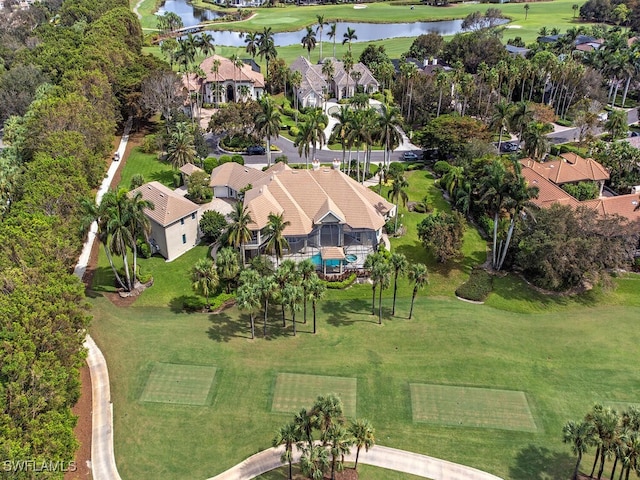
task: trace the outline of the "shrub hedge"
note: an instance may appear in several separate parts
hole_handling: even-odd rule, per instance
[[[344,289],[350,286],[354,283],[357,278],[357,274],[354,272],[349,275],[345,280],[336,282],[324,281],[325,284],[328,289]]]
[[[476,266],[473,269],[468,280],[457,289],[455,293],[458,297],[469,300],[481,302],[485,300],[492,291],[493,282],[493,278],[490,274],[480,267]]]

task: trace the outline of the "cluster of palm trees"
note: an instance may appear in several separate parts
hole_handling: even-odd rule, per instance
[[[195,126],[186,122],[177,122],[171,130],[167,147],[167,156],[166,160],[173,165],[176,170],[188,163],[193,163],[197,155],[195,144],[194,130]]]
[[[342,145],[342,170],[351,177],[351,161],[346,162],[347,154],[351,160],[352,151],[356,148],[356,168],[355,177],[357,182],[364,182],[370,169],[370,161],[373,144],[379,143],[385,147],[384,163],[383,167],[387,168],[391,161],[391,153],[400,143],[402,139],[400,129],[402,123],[399,108],[381,103],[380,110],[368,106],[368,102],[363,105],[355,101],[348,105],[342,105],[339,111],[331,115],[336,121],[331,134]],[[364,169],[360,169],[360,149],[364,149]],[[351,100],[358,100],[357,96]]]
[[[225,287],[226,293],[230,293],[232,288],[235,284],[241,269],[237,251],[230,247],[226,247],[218,250],[215,262],[209,258],[200,259],[194,265],[191,270],[191,275],[192,287],[195,292],[205,296],[206,304],[206,309],[210,308],[209,298],[218,288],[222,283]]]
[[[640,409],[632,405],[621,413],[610,407],[606,407],[597,403],[585,416],[582,420],[567,422],[563,428],[563,442],[569,444],[577,460],[572,479],[577,480],[582,457],[591,447],[595,447],[594,461],[589,478],[602,479],[606,462],[613,458],[613,463],[611,473],[607,478],[614,480],[618,466],[620,466],[619,480],[628,480],[631,472],[640,475]],[[593,477],[597,466],[598,468],[597,476]]]
[[[396,303],[398,280],[399,276],[407,275],[409,279],[413,284],[413,290],[409,318],[411,320],[415,299],[419,290],[423,289],[428,283],[428,271],[426,265],[419,263],[409,263],[405,255],[400,253],[390,253],[382,249],[367,256],[364,266],[369,272],[372,288],[372,315],[376,315],[376,290],[378,290],[378,323],[382,324],[382,292],[389,287],[393,278],[393,295],[392,316],[395,316]]]
[[[271,61],[277,58],[277,50],[275,46],[274,35],[271,27],[264,27],[262,32],[251,32],[246,34],[244,40],[246,44],[245,51],[255,59],[256,55],[265,60],[266,62],[266,69],[267,77],[269,74],[269,65]]]
[[[86,233],[93,223],[97,223],[97,237],[102,245],[119,287],[128,292],[132,292],[137,285],[139,273],[137,267],[138,241],[147,241],[150,230],[150,222],[143,210],[148,209],[154,209],[153,203],[142,198],[141,191],[130,195],[125,188],[107,191],[97,205],[94,200],[83,200],[82,205],[83,212],[82,227]],[[122,260],[122,273],[114,262],[114,255],[121,256]]]
[[[303,408],[296,414],[292,422],[281,427],[273,440],[273,447],[284,446],[284,451],[281,457],[281,461],[289,465],[289,480],[292,479],[293,450],[294,446],[303,453],[300,459],[300,468],[303,474],[313,480],[321,480],[327,472],[330,472],[330,479],[335,480],[335,473],[344,470],[344,456],[350,453],[352,446],[357,448],[355,464],[354,468],[357,469],[359,454],[363,447],[367,452],[375,443],[375,430],[369,421],[365,419],[357,419],[347,424],[343,411],[342,401],[334,394],[325,395],[318,397],[312,408],[308,410]]]
[[[440,186],[449,193],[453,207],[465,215],[472,213],[478,216],[485,215],[492,219],[492,267],[496,270],[502,269],[515,227],[516,222],[525,218],[532,218],[532,212],[535,208],[531,201],[538,196],[538,188],[528,184],[521,172],[521,165],[519,161],[500,157],[486,157],[481,161],[476,162],[470,166],[451,166],[439,181]]]

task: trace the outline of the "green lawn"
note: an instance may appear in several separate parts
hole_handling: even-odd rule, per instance
[[[316,23],[317,14],[323,14],[326,21],[381,22],[408,22],[444,20],[462,18],[475,11],[484,11],[488,8],[498,8],[512,20],[504,31],[503,40],[519,36],[528,43],[536,40],[540,27],[545,26],[549,29],[556,27],[563,31],[576,25],[588,25],[574,20],[572,6],[575,0],[556,0],[549,2],[537,2],[529,4],[530,8],[526,21],[523,3],[496,4],[482,4],[462,3],[444,7],[434,7],[423,5],[415,5],[413,10],[407,5],[395,4],[391,2],[368,4],[366,9],[354,9],[352,4],[296,7],[260,8],[256,10],[257,15],[251,20],[226,24],[216,24],[211,27],[218,30],[261,31],[266,26],[271,26],[274,32],[285,31],[294,31]],[[353,54],[356,59],[368,44],[383,45],[391,58],[397,58],[409,49],[414,38],[394,38],[372,42],[357,42],[352,45]],[[289,64],[301,55],[306,55],[306,50],[300,46],[278,47],[278,56]],[[143,16],[142,23],[144,27],[154,28],[156,20],[148,14],[155,0],[144,0],[140,12]],[[245,48],[235,47],[216,46],[216,53],[228,58],[235,53],[246,57]],[[323,54],[332,54],[334,44],[323,35]],[[346,53],[348,47],[341,44],[342,39],[337,39],[336,56],[340,58]],[[146,47],[148,51],[160,56],[159,48],[155,47]],[[199,0],[193,4],[207,8],[212,6]],[[319,45],[312,52],[312,57],[319,55]],[[265,68],[265,62],[259,62]]]
[[[139,173],[143,175],[145,182],[157,181],[169,187],[174,188],[173,179],[175,170],[172,165],[166,162],[159,161],[156,154],[150,154],[144,153],[136,146],[131,152],[122,170],[121,179],[119,186],[129,189],[132,176]]]

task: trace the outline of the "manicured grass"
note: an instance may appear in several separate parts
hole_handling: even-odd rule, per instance
[[[272,404],[272,412],[296,413],[302,408],[310,408],[318,396],[334,393],[339,396],[343,403],[344,413],[347,417],[356,418],[356,403],[357,379],[341,377],[281,373],[277,375]]]
[[[131,178],[136,174],[142,174],[144,178],[145,182],[157,181],[171,188],[174,188],[174,175],[175,171],[171,164],[158,160],[157,155],[144,153],[140,149],[136,147],[131,152],[122,170],[121,179],[119,186],[128,189],[130,188]]]
[[[410,384],[413,417],[414,421],[456,426],[475,427],[535,432],[537,429],[527,402],[525,392],[482,388],[475,388],[441,385]]]
[[[595,401],[637,402],[636,386],[640,380],[640,370],[621,367],[620,358],[636,358],[640,351],[640,332],[635,327],[640,314],[636,293],[622,285],[613,295],[619,305],[581,305],[577,300],[554,306],[554,311],[531,314],[507,312],[485,305],[472,305],[439,295],[418,296],[412,322],[404,318],[410,299],[406,293],[400,293],[397,318],[389,318],[390,298],[385,292],[383,327],[370,314],[369,288],[354,287],[341,299],[330,292],[318,309],[319,334],[309,335],[310,325],[300,324],[297,338],[280,326],[280,318],[272,311],[268,325],[268,339],[249,340],[249,317],[232,308],[220,314],[177,314],[166,308],[142,307],[117,308],[98,293],[93,300],[95,316],[90,331],[105,354],[110,370],[115,417],[116,458],[123,478],[165,478],[182,479],[209,478],[269,445],[276,429],[292,416],[270,411],[278,372],[357,378],[357,415],[373,421],[378,443],[447,459],[489,471],[506,479],[567,478],[574,461],[566,445],[561,443],[561,426],[569,419],[578,419]],[[525,392],[538,432],[446,426],[413,421],[409,384],[451,385]],[[188,407],[139,401],[148,377],[149,366],[155,362],[210,365],[217,367],[215,393],[210,405]],[[373,474],[368,478],[385,480],[385,474]]]
[[[154,363],[140,400],[144,402],[154,402],[171,404],[194,405],[206,405],[209,394],[216,372],[216,368],[211,366],[162,363]]]
[[[359,462],[358,467],[359,478],[366,479],[373,479],[378,478],[386,480],[424,480],[424,477],[420,477],[413,475],[366,465]],[[288,466],[271,471],[255,478],[258,480],[288,480]],[[301,476],[297,477],[295,475],[301,475],[298,466],[294,465],[293,468],[293,479],[305,478]],[[351,468],[351,465],[347,464],[347,468]]]

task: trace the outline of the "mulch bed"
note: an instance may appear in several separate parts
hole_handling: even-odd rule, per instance
[[[75,471],[68,471],[64,476],[64,480],[91,480],[92,476],[90,467],[91,453],[92,423],[91,415],[92,413],[92,395],[90,374],[88,365],[85,364],[80,370],[81,390],[81,395],[76,405],[72,408],[72,412],[78,417],[78,421],[74,431],[75,436],[80,445],[79,449],[75,453],[74,461],[76,467]]]

